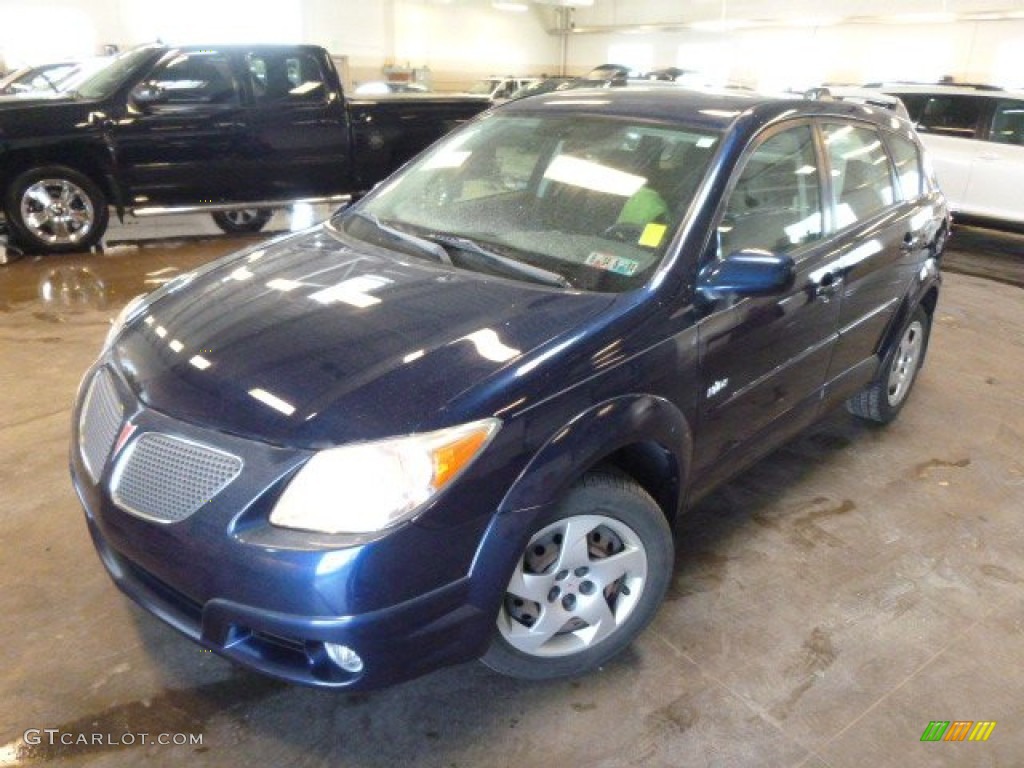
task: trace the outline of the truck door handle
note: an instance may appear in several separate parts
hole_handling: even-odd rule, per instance
[[[816,285],[814,292],[815,296],[827,301],[838,293],[841,288],[843,281],[841,276],[836,273],[830,272],[826,272],[819,280]]]

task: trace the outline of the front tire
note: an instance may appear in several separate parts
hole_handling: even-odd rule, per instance
[[[482,661],[497,672],[521,679],[541,680],[581,674],[602,664],[628,646],[653,618],[664,597],[671,575],[674,555],[671,530],[661,509],[640,486],[627,477],[594,471],[584,476],[555,508],[538,523],[514,569],[498,615],[494,638]]]
[[[216,212],[211,214],[214,222],[223,232],[230,234],[239,234],[259,232],[273,216],[273,209],[254,208],[228,211]]]
[[[47,253],[62,253],[87,250],[97,243],[105,232],[109,218],[106,198],[99,186],[83,174],[69,167],[55,165],[31,169],[19,175],[8,188],[4,201],[5,214],[13,239],[29,251]]]
[[[919,305],[902,329],[898,341],[887,354],[874,381],[865,389],[847,401],[847,408],[855,416],[882,424],[887,424],[894,420],[906,402],[915,381],[926,351],[930,332],[930,318]]]

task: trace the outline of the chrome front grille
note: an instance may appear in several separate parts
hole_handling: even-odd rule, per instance
[[[90,384],[83,405],[79,425],[79,448],[86,470],[94,483],[98,482],[102,474],[104,465],[116,440],[123,418],[123,408],[119,400],[110,373],[101,368]]]
[[[210,501],[235,479],[242,469],[242,459],[211,447],[156,432],[144,434],[127,447],[118,463],[112,483],[112,497],[115,503],[126,512],[157,522],[176,522],[186,519]]]

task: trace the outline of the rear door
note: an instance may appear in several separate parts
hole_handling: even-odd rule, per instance
[[[890,144],[900,160],[906,191],[902,187],[882,134],[874,125],[825,120],[821,125],[829,174],[830,202],[841,258],[826,267],[829,281],[840,289],[839,337],[828,373],[837,399],[860,389],[874,373],[878,360],[876,355],[886,332],[919,267],[934,215],[922,214],[920,160],[913,142],[892,134]]]
[[[839,305],[834,287],[825,277],[842,255],[825,235],[822,170],[813,126],[807,121],[768,133],[742,161],[718,224],[717,240],[707,264],[740,250],[758,249],[792,256],[796,265],[796,279],[791,289],[778,296],[719,300],[699,324],[702,386],[694,470],[709,484],[733,468],[814,419],[837,333]]]
[[[245,54],[244,66],[253,104],[248,119],[250,132],[245,150],[248,181],[251,191],[247,199],[285,199],[348,192],[351,188],[350,137],[344,102],[324,61],[310,49],[265,47],[252,49]]]

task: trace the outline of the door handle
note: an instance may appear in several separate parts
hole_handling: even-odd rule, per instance
[[[842,278],[839,274],[831,272],[826,272],[819,280],[815,286],[814,293],[815,297],[820,298],[826,302],[838,293],[841,288],[843,282]]]
[[[912,232],[906,233],[900,246],[900,251],[903,253],[910,253],[921,249],[926,244],[925,239],[922,235]]]

